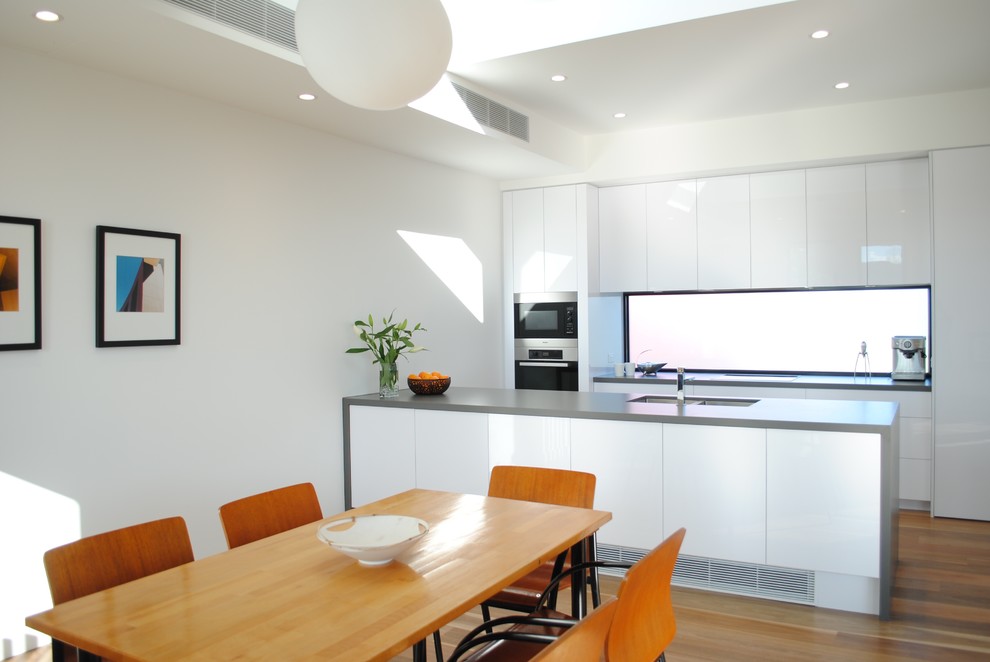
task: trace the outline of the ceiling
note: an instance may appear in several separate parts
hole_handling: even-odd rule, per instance
[[[317,89],[294,52],[160,0],[7,0],[0,1],[0,45],[34,52],[187,93],[390,150],[504,180],[558,175],[583,171],[586,137],[673,125],[990,87],[990,0],[694,0],[445,0],[456,44],[449,69],[458,83],[530,117],[531,135],[528,143],[490,129],[482,134],[411,108],[382,112],[361,110],[341,103]],[[42,6],[63,14],[63,21],[45,25],[32,17]],[[301,102],[296,96],[305,90],[318,94],[317,101]],[[829,29],[827,39],[810,39],[811,31]],[[550,82],[551,74],[566,74],[563,83]],[[833,88],[840,80],[850,84],[846,90]],[[292,8],[296,0],[277,0]]]

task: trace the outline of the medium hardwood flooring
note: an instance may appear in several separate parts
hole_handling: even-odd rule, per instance
[[[923,660],[943,662],[990,661],[990,523],[929,517],[925,512],[901,511],[900,518],[899,564],[895,578],[892,620],[883,621],[871,616],[676,587],[673,596],[678,626],[677,635],[667,651],[668,662],[779,662],[825,660],[848,662]],[[467,630],[480,623],[480,613],[476,608],[442,629],[445,656]],[[17,662],[51,662],[48,647],[11,659]],[[614,594],[619,580],[603,576],[603,593]],[[413,659],[408,651],[391,662],[406,662]]]

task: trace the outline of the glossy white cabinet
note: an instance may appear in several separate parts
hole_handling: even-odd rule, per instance
[[[766,431],[762,429],[695,425],[663,424],[663,527],[665,536],[683,526],[689,530],[681,549],[683,554],[762,564],[766,562],[766,522],[767,502],[766,479]]]
[[[577,186],[570,186],[512,191],[503,194],[503,222],[511,227],[513,292],[552,292],[577,290]]]
[[[626,292],[647,290],[647,270],[646,185],[629,185],[601,188],[598,192],[599,232],[600,292]]]
[[[415,465],[416,441],[415,411],[410,409],[350,406],[350,458],[352,507],[356,507],[416,487]]]
[[[932,152],[931,156],[934,239],[933,345],[932,349],[933,367],[937,371],[934,395],[934,450],[933,515],[990,521],[990,405],[987,401],[985,379],[990,369],[990,352],[986,351],[987,331],[990,327],[990,307],[987,303],[987,285],[990,281],[990,262],[986,257],[990,244],[990,146]]]
[[[806,287],[808,283],[806,197],[805,170],[788,171],[762,173],[750,175],[751,280],[753,289]]]
[[[926,284],[931,282],[931,224],[928,158],[866,164],[867,208],[867,273],[869,285]]]
[[[880,571],[880,503],[881,450],[880,434],[826,432],[767,429],[767,513],[766,563],[774,566],[807,568],[820,571],[877,578]]]
[[[864,165],[852,165],[806,169],[807,203],[808,282],[810,287],[867,285],[865,253],[867,244],[866,227],[866,181]]]
[[[570,422],[567,418],[498,414],[489,414],[489,466],[508,465],[515,465],[567,469],[570,467]]]
[[[430,489],[483,495],[487,493],[489,478],[488,415],[468,412],[450,412],[430,410],[415,410],[415,463],[416,487]]]
[[[750,264],[750,238],[749,177],[745,175],[697,179],[698,270],[698,287],[703,290],[714,289],[745,289],[751,287]]]
[[[662,541],[662,426],[657,423],[584,419],[571,419],[571,469],[596,474],[595,508],[611,512],[614,518],[598,532],[598,543],[650,550]]]
[[[647,290],[658,291],[694,290],[698,288],[698,234],[697,211],[697,182],[693,180],[676,181],[646,184]]]

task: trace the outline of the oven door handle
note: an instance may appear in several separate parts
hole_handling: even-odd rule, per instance
[[[521,367],[568,367],[575,364],[572,362],[561,361],[547,362],[524,361],[519,361],[518,364]]]

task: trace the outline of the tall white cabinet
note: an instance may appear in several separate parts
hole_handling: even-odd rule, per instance
[[[952,379],[938,379],[934,385],[934,452],[933,515],[983,520],[990,520],[990,409],[986,401],[985,377],[990,369],[990,356],[985,347],[990,321],[990,307],[987,303],[986,287],[990,280],[990,263],[986,255],[990,240],[990,146],[932,152],[931,156],[934,229],[933,337],[932,364],[938,375],[951,375]]]
[[[558,187],[512,191],[503,194],[503,222],[511,226],[513,292],[572,292],[578,290],[578,186],[571,185]]]
[[[808,279],[809,287],[865,285],[867,281],[866,263],[862,256],[867,244],[866,221],[866,181],[864,164],[810,169],[806,171],[807,199]]]

